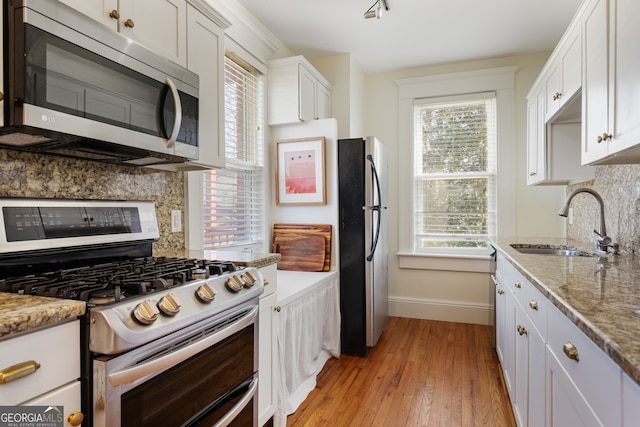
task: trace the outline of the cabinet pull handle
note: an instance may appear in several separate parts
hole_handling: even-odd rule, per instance
[[[535,176],[538,174],[535,172],[530,172],[529,175],[531,177]]]
[[[562,95],[560,92],[556,92],[553,97],[554,102],[555,101],[559,99]]]
[[[134,21],[130,19],[127,19],[124,23],[125,27],[132,28],[134,28]]]
[[[517,330],[520,336],[525,335],[527,335],[528,332],[527,331],[523,326],[519,325],[517,326]]]
[[[602,136],[598,136],[597,138],[597,142],[600,143],[607,140],[612,138],[612,135],[607,133],[603,133]]]
[[[515,281],[515,287],[519,289],[521,289],[522,285],[521,286],[521,282],[517,281],[516,283]]]
[[[4,96],[3,92],[0,91],[0,101],[3,101],[4,100]]]
[[[503,295],[504,294],[504,290],[502,289],[498,289],[497,293],[500,295]]]
[[[538,310],[538,305],[537,301],[533,300],[529,302],[529,304],[530,308],[534,310]]]
[[[119,19],[120,17],[119,11],[115,9],[109,13],[109,17],[113,19]]]
[[[40,368],[40,364],[32,360],[13,365],[4,369],[0,373],[0,384],[4,384],[12,382],[32,374],[36,372]]]
[[[275,306],[274,309],[274,311],[279,312],[281,311],[281,307],[279,306]]]
[[[263,285],[266,286],[270,284],[270,282],[266,279],[263,280]]]
[[[84,414],[81,412],[74,412],[69,415],[67,419],[68,423],[73,426],[80,426],[84,419]]]
[[[567,343],[563,345],[563,351],[568,358],[576,361],[577,363],[579,360],[579,354],[577,349],[574,345],[570,343]]]

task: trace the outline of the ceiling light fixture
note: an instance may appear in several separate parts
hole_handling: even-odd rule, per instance
[[[377,0],[364,14],[365,19],[375,18],[380,19],[383,13],[383,6],[386,11],[390,10],[387,0]],[[374,10],[374,8],[377,4],[377,6]]]

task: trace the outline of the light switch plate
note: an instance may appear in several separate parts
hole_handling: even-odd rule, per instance
[[[181,211],[179,210],[172,210],[171,213],[171,232],[179,232],[182,230],[181,223]]]

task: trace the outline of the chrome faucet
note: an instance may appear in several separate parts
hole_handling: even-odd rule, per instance
[[[606,230],[604,208],[603,198],[595,190],[588,188],[578,188],[571,193],[567,198],[564,204],[558,213],[559,216],[567,217],[571,200],[578,194],[584,192],[592,194],[596,199],[599,205],[600,215],[599,228],[593,232],[599,236],[596,244],[597,250],[606,252],[610,251],[617,254],[618,248],[618,243],[612,243],[612,239],[606,235]]]

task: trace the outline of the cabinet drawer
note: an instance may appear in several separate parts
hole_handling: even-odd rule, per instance
[[[17,405],[79,378],[80,374],[80,350],[79,321],[76,321],[45,329],[0,342],[0,369],[5,369],[11,366],[27,361],[34,361],[41,366],[32,374],[6,384],[0,384],[0,405]]]
[[[523,307],[525,307],[527,303],[527,288],[532,286],[524,276],[518,271],[514,269],[512,278],[507,284],[514,295],[519,304]]]
[[[547,324],[548,306],[549,302],[545,296],[531,283],[527,281],[525,292],[525,303],[524,308],[526,313],[530,318],[534,326],[538,331],[544,342],[547,342]]]
[[[599,418],[606,426],[621,425],[621,403],[622,378],[621,369],[597,346],[564,315],[554,306],[550,304],[548,316],[548,347]],[[570,349],[564,350],[565,345],[572,346],[577,352],[577,361],[569,357]]]
[[[269,295],[277,291],[277,265],[276,263],[260,268],[259,270],[263,276],[265,285],[264,290],[262,297]]]
[[[64,426],[73,426],[69,421],[70,414],[81,413],[81,398],[80,381],[75,381],[48,393],[47,393],[27,402],[20,404],[23,406],[62,406],[63,412]]]

